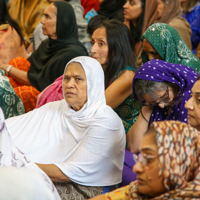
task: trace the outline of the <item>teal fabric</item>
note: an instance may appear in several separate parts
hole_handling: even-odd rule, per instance
[[[25,111],[23,104],[21,100],[16,94],[13,88],[10,84],[9,79],[5,76],[4,75],[4,71],[0,69],[0,107],[3,111],[5,118],[6,119],[10,117],[17,116],[22,114],[26,112]]]
[[[134,99],[132,93],[130,96],[125,99],[125,101],[116,108],[114,109],[115,111],[122,120],[126,133],[127,133],[131,126],[134,124],[138,117],[140,110],[140,106],[139,102]],[[120,71],[114,78],[115,81],[125,70],[129,70],[134,71],[136,72],[137,71],[130,66],[127,66],[125,69]]]
[[[169,63],[173,63],[185,65],[192,68],[198,73],[200,73],[200,61],[192,52],[187,46],[181,38],[178,32],[174,28],[169,26],[169,25],[162,23],[155,23],[148,28],[141,39],[146,38],[160,55],[164,61],[168,62]],[[148,59],[146,52],[143,49],[142,55],[142,59],[143,63],[147,63]]]

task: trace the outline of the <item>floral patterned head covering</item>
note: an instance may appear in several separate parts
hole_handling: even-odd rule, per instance
[[[169,26],[169,25],[162,23],[156,23],[152,25],[146,30],[146,31],[143,36],[142,39],[146,38],[160,55],[164,61],[171,63],[182,64],[188,66],[192,68],[197,72],[200,73],[200,62],[187,46],[181,38],[178,32],[174,28]],[[142,56],[141,54],[143,63],[145,63],[149,60],[146,53],[143,49]]]
[[[189,125],[182,122],[176,121],[163,121],[161,122],[153,122],[152,126],[155,128],[157,135],[158,153],[159,159],[161,166],[159,174],[163,176],[164,183],[163,183],[168,192],[164,193],[164,194],[152,199],[193,199],[200,198],[200,133],[194,128]],[[130,188],[130,193],[131,199],[147,199],[144,197],[140,196],[137,190],[137,180],[131,184]]]

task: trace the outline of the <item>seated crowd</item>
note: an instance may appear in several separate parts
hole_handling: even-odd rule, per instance
[[[0,175],[0,199],[28,199],[77,200],[92,199],[96,200],[167,199],[200,199],[200,62],[200,2],[196,0],[80,0],[36,0],[30,1],[20,0],[0,0]]]

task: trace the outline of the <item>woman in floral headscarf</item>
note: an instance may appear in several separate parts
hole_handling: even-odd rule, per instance
[[[160,200],[161,199],[199,199],[200,193],[200,136],[197,130],[189,125],[182,122],[174,121],[163,121],[161,122],[153,122],[151,127],[144,136],[140,149],[140,153],[138,157],[134,156],[138,161],[134,167],[134,172],[137,173],[137,181],[133,182],[129,185],[125,187],[95,198],[95,200],[99,199],[116,199],[114,200],[122,199],[126,200],[133,199],[141,200],[152,199]]]
[[[142,59],[143,63],[147,62],[149,60],[156,59],[160,59],[170,63],[173,63],[180,64],[188,66],[192,68],[197,72],[200,73],[200,62],[197,58],[187,46],[181,38],[179,34],[174,28],[169,26],[169,25],[162,23],[157,23],[152,25],[147,29],[142,38],[143,40],[143,46]]]

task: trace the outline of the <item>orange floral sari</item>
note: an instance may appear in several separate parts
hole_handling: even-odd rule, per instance
[[[38,96],[40,92],[35,88],[33,86],[29,86],[23,85],[17,82],[14,78],[10,77],[8,77],[10,81],[11,86],[13,87],[16,93],[22,101],[24,105],[25,109],[25,112],[28,112],[32,110],[36,107],[37,97]],[[26,59],[21,57],[16,57],[8,63],[19,69],[24,71],[28,72],[30,66],[30,62]]]

